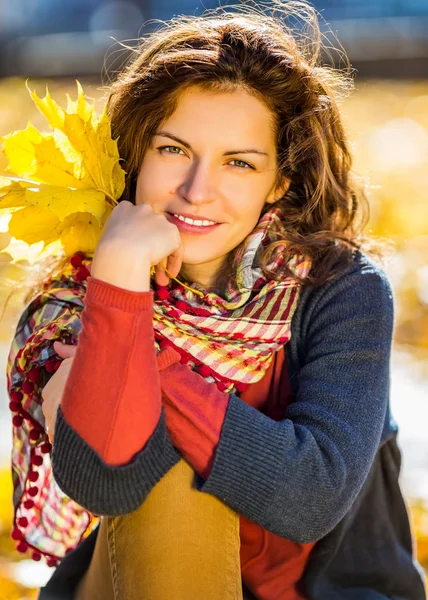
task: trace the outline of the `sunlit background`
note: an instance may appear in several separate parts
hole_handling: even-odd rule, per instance
[[[371,233],[392,240],[394,250],[386,267],[394,288],[396,305],[396,322],[392,364],[392,410],[400,429],[399,441],[403,454],[402,486],[410,507],[419,560],[428,567],[428,363],[428,0],[326,0],[314,3],[326,22],[322,26],[329,44],[337,45],[326,25],[337,35],[356,72],[356,91],[343,103],[343,112],[355,158],[354,171],[370,182]],[[76,77],[80,80],[87,95],[102,105],[101,75],[104,82],[126,57],[126,49],[117,42],[131,43],[157,26],[155,19],[167,19],[176,14],[201,14],[204,8],[214,8],[219,4],[214,0],[150,0],[107,1],[103,0],[0,0],[0,136],[25,127],[28,120],[43,130],[47,124],[36,110],[25,87],[25,79],[30,78],[31,88],[43,94],[46,82],[55,99],[65,107],[65,94],[76,95]],[[24,307],[19,293],[9,304],[0,326],[0,400],[0,598],[4,600],[36,598],[36,590],[53,574],[51,569],[18,553],[10,536],[12,513],[12,487],[10,473],[11,423],[6,392],[5,369],[7,355],[17,320]],[[41,246],[12,243],[12,253],[0,253],[0,294],[2,306],[13,282],[22,281],[24,273],[20,265],[27,265],[36,259]],[[0,220],[0,250],[8,245],[7,220]],[[0,173],[4,173],[7,159],[0,153]]]

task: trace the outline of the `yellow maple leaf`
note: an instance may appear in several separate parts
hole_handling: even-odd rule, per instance
[[[10,220],[8,229],[11,235],[15,238],[23,241],[30,245],[42,241],[47,245],[52,242],[58,239],[60,232],[60,220],[54,213],[38,206],[28,206],[18,211],[14,212]]]
[[[89,212],[94,217],[99,220],[105,212],[105,198],[103,193],[93,189],[76,189],[57,187],[42,184],[36,188],[26,188],[25,193],[25,198],[28,203],[32,205],[36,205],[55,214],[61,222],[68,216],[78,212]]]
[[[85,175],[91,182],[91,186],[104,191],[106,195],[116,200],[122,195],[125,185],[125,171],[121,168],[119,155],[116,141],[112,140],[110,125],[105,108],[99,120],[95,118],[93,112],[93,106],[89,105],[85,98],[81,85],[77,81],[78,97],[76,102],[69,100],[67,112],[60,108],[47,91],[44,99],[39,98],[35,92],[29,92],[32,98],[41,112],[45,116],[52,127],[64,133],[71,145],[80,155]]]
[[[63,127],[64,119],[64,111],[52,98],[47,87],[46,88],[46,95],[44,99],[40,99],[35,92],[30,90],[26,81],[26,85],[31,97],[35,103],[40,112],[45,116],[49,124],[52,128],[56,128],[60,129]]]
[[[94,113],[94,109],[93,105],[89,105],[86,101],[82,87],[79,81],[77,81],[78,97],[76,101],[74,101],[70,98],[69,94],[66,94],[67,100],[67,113],[76,113],[86,122],[95,117]]]
[[[18,209],[29,205],[25,200],[25,188],[23,183],[4,177],[0,177],[0,210],[7,209],[7,210]]]
[[[97,245],[102,234],[102,229],[98,221],[89,213],[81,213],[70,214],[64,221],[60,236],[61,242],[67,254],[72,254],[79,250],[88,253],[93,253]]]
[[[106,111],[105,107],[95,128],[97,138],[103,145],[106,154],[112,158],[110,165],[111,169],[110,180],[112,185],[111,190],[112,197],[119,197],[123,192],[125,181],[124,177],[125,173],[116,158],[117,150],[117,143],[111,139],[111,126]]]
[[[94,251],[111,210],[123,193],[126,173],[122,168],[116,140],[111,139],[111,128],[105,107],[100,117],[95,114],[94,105],[86,100],[81,84],[77,80],[78,98],[73,101],[67,94],[67,109],[62,109],[52,98],[47,88],[45,97],[41,98],[26,86],[37,107],[46,118],[53,131],[41,134],[30,122],[24,130],[13,132],[1,138],[4,152],[8,160],[8,170],[16,176],[0,177],[0,211],[11,212],[8,230],[13,240],[21,240],[29,244],[43,242],[45,246],[53,242],[59,242],[67,254],[80,250],[88,252]]]
[[[28,122],[27,128],[2,137],[3,150],[9,162],[7,170],[26,178],[31,178],[35,181],[61,186],[80,187],[85,187],[85,182],[79,180],[75,172],[79,172],[79,165],[74,162],[69,162],[53,136],[42,134]]]
[[[42,134],[28,121],[26,129],[14,132],[0,138],[3,143],[3,151],[9,162],[7,170],[12,172],[22,177],[28,177],[34,173],[34,162],[35,158],[34,151],[34,146],[40,143],[43,138]]]

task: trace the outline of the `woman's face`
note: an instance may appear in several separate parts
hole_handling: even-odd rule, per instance
[[[281,189],[275,189],[277,163],[275,131],[272,113],[262,102],[243,90],[226,93],[216,93],[190,88],[180,95],[175,112],[161,125],[144,157],[137,179],[136,204],[148,203],[156,213],[162,213],[179,228],[184,248],[183,271],[195,281],[206,285],[211,281],[231,250],[238,246],[255,227],[265,203],[272,203],[282,197],[290,183],[286,181]],[[180,220],[179,216],[209,223],[187,223]]]

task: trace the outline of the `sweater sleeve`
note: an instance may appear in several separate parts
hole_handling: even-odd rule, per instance
[[[174,448],[167,432],[164,413],[162,409],[159,375],[158,370],[177,360],[178,354],[169,347],[156,356],[152,323],[153,293],[128,291],[89,276],[77,348],[57,414],[56,429],[52,452],[52,461],[54,476],[62,490],[74,500],[95,514],[115,515],[130,512],[140,506],[153,486],[181,457]]]
[[[390,284],[381,270],[369,264],[362,268],[353,268],[314,291],[306,291],[293,319],[290,349],[295,362],[303,356],[296,386],[296,400],[288,406],[284,421],[274,421],[233,395],[229,396],[219,439],[212,457],[212,467],[207,470],[208,478],[200,483],[200,490],[214,495],[238,512],[275,534],[300,543],[309,543],[319,540],[332,530],[348,511],[356,498],[367,476],[379,445],[388,403],[390,354],[393,326],[393,302]],[[193,465],[195,457],[191,438],[184,435],[177,439],[177,447]],[[210,394],[210,384],[200,378],[200,392],[209,403],[217,397]],[[174,387],[171,383],[169,390],[170,402],[174,402]]]
[[[174,363],[160,371],[160,376],[167,428],[174,445],[199,475],[206,479],[210,473],[229,401],[229,395],[219,390],[215,384],[209,383],[197,372],[190,370],[188,366],[178,363]]]

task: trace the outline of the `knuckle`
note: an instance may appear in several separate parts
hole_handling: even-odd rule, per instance
[[[132,204],[129,200],[125,199],[123,199],[116,205],[115,209],[118,209],[123,210],[127,208]],[[122,208],[119,208],[120,207]]]
[[[148,204],[143,203],[141,204],[136,205],[137,210],[140,212],[144,212],[149,213],[153,212],[153,211],[152,207]]]

